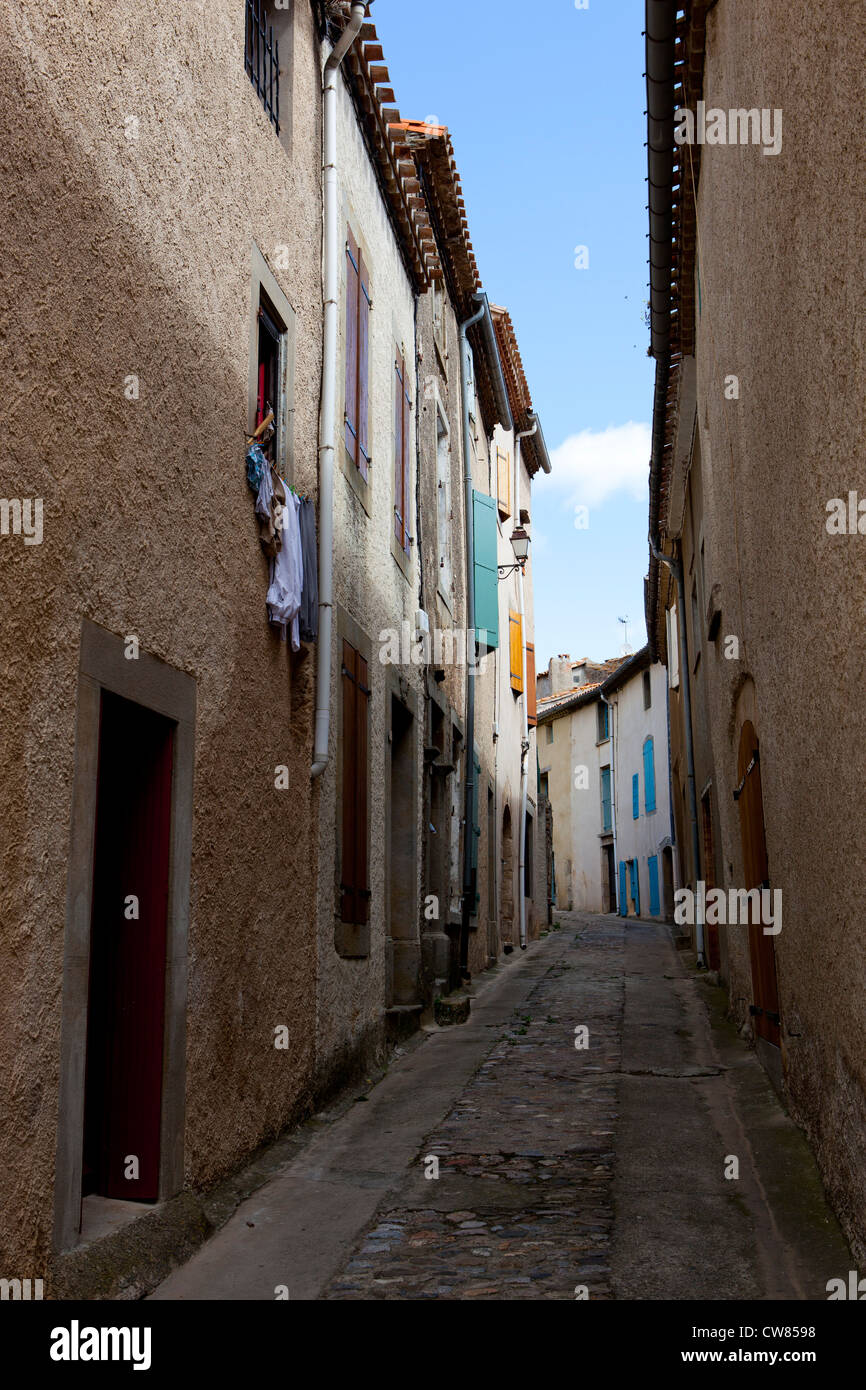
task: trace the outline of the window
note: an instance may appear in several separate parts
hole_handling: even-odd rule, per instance
[[[601,794],[602,828],[603,833],[611,832],[612,826],[611,770],[609,765],[601,767]]]
[[[507,518],[512,515],[511,490],[511,462],[509,454],[497,447],[496,451],[497,463],[497,500],[500,517]]]
[[[609,729],[609,706],[600,700],[597,709],[597,736],[598,742],[603,742],[608,740],[610,736]]]
[[[516,694],[523,693],[523,654],[522,621],[520,614],[510,609],[509,616],[510,648],[510,682],[512,691]]]
[[[344,923],[365,924],[369,920],[368,849],[368,750],[369,696],[367,660],[345,639],[342,645],[342,830],[340,876],[340,917]]]
[[[549,773],[544,773],[539,775],[539,797],[544,800],[549,800]]]
[[[451,544],[453,514],[451,496],[451,460],[450,437],[447,422],[437,403],[436,419],[437,441],[437,515],[439,562],[439,590],[450,605],[453,601],[454,591]]]
[[[667,659],[669,684],[671,688],[679,688],[679,647],[677,610],[675,606],[666,610],[667,640]]]
[[[434,342],[442,361],[443,367],[447,352],[446,319],[445,312],[445,291],[443,279],[433,280],[432,293],[433,323]]]
[[[403,551],[408,554],[410,546],[409,522],[410,504],[410,428],[411,404],[406,377],[405,361],[402,352],[398,347],[395,360],[395,428],[394,451],[395,462],[394,485],[394,527],[397,541]]]
[[[528,727],[532,728],[537,725],[537,698],[535,660],[535,651],[534,644],[526,642],[526,646],[527,718]]]
[[[346,373],[345,396],[345,443],[348,454],[363,479],[367,481],[370,458],[368,450],[368,400],[370,291],[368,270],[361,249],[348,227],[346,249]]]
[[[273,414],[273,430],[263,432],[262,447],[270,462],[278,466],[282,456],[282,432],[285,428],[282,389],[283,338],[285,330],[264,291],[260,289],[260,302],[258,312],[258,359],[255,428],[259,427],[269,414]]]
[[[473,491],[474,557],[476,600],[476,640],[489,650],[498,647],[498,624],[499,618],[497,552],[497,526],[494,500],[485,493]]]
[[[645,710],[649,710],[652,704],[651,681],[650,671],[643,672],[643,702]]]
[[[654,744],[652,736],[645,740],[643,747],[643,758],[645,793],[645,811],[649,813],[656,810],[655,771],[654,766]]]
[[[280,76],[279,43],[274,33],[272,10],[273,6],[265,0],[246,0],[245,51],[245,69],[277,134],[280,135]]]
[[[632,792],[633,818],[638,819],[640,814],[639,809],[639,774],[635,773],[632,779]]]
[[[546,742],[551,745],[554,741],[554,726],[552,722],[546,725]]]

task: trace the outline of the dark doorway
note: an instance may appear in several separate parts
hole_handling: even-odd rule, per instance
[[[609,913],[616,912],[616,871],[613,847],[612,843],[603,846],[605,877],[603,911]]]
[[[712,811],[709,790],[701,798],[701,815],[702,849],[704,865],[704,878],[707,894],[716,888],[715,860],[712,821]],[[721,965],[719,929],[717,924],[706,922],[705,926],[708,967],[712,970],[719,970]]]
[[[745,721],[741,733],[738,757],[739,810],[746,889],[770,888],[763,809],[758,739],[751,721]],[[778,1047],[780,1043],[779,999],[773,936],[765,934],[763,926],[759,922],[748,925],[754,999],[752,1006],[757,1036]]]
[[[507,805],[503,813],[501,853],[501,910],[500,914],[502,943],[510,951],[513,947],[514,895],[514,874],[512,821],[510,809]]]
[[[390,910],[389,916],[393,974],[391,1003],[398,1005],[414,1004],[418,996],[418,974],[420,958],[416,913],[416,884],[415,875],[416,853],[414,720],[410,711],[398,700],[392,697],[391,706],[390,828],[389,885]]]
[[[172,768],[174,723],[133,702],[103,690],[101,699],[88,1009],[82,1193],[153,1201],[158,1198],[159,1182]]]
[[[672,849],[669,845],[663,849],[662,856],[663,890],[664,895],[663,914],[666,921],[670,923],[674,923],[674,890],[673,857]]]

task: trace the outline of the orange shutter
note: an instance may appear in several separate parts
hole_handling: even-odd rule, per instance
[[[522,660],[523,654],[522,623],[520,614],[510,609],[509,616],[510,646],[510,681],[512,690],[520,694],[523,690],[523,681]]]
[[[508,454],[497,447],[497,497],[500,516],[511,517],[511,474],[510,459]]]
[[[534,644],[526,642],[527,714],[528,726],[533,727],[537,725],[537,702],[535,656]]]

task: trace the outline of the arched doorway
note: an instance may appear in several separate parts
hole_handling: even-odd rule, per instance
[[[770,888],[764,821],[758,738],[753,723],[747,719],[741,729],[738,754],[738,800],[745,883],[745,889]],[[780,1017],[774,941],[759,922],[748,925],[753,993],[752,1011],[755,1021],[755,1034],[776,1047],[780,1047]]]
[[[503,946],[513,949],[514,893],[514,870],[512,821],[510,807],[506,805],[503,815],[501,851],[501,935]]]

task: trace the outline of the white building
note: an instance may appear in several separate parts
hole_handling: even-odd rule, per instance
[[[538,742],[541,785],[553,808],[554,904],[564,910],[605,912],[618,910],[623,916],[672,918],[676,871],[668,776],[667,687],[664,667],[650,662],[647,648],[619,663],[606,678],[538,697]],[[596,674],[613,663],[600,663],[591,669]],[[552,674],[559,664],[552,659],[549,670]]]

